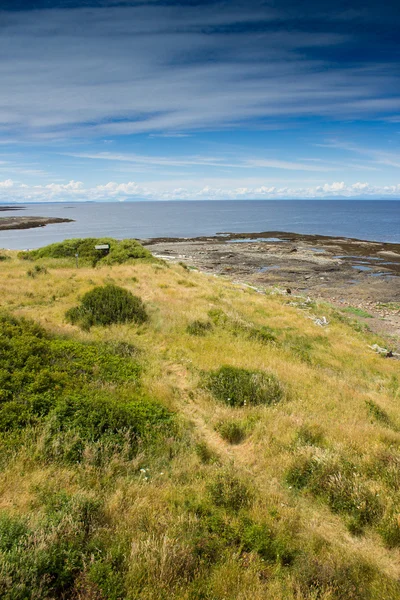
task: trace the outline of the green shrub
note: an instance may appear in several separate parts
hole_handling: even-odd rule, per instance
[[[212,325],[210,322],[198,320],[195,320],[188,325],[186,329],[187,333],[191,335],[198,336],[203,336],[207,334],[208,332],[212,331]]]
[[[36,260],[44,258],[63,259],[69,259],[74,262],[77,253],[79,256],[79,264],[84,264],[94,266],[98,264],[120,264],[134,260],[141,259],[154,260],[150,252],[134,239],[118,240],[111,238],[85,238],[83,239],[69,239],[59,243],[55,243],[36,250],[20,252],[18,257],[25,260]],[[109,244],[109,251],[100,250],[96,250],[95,245]]]
[[[252,499],[252,495],[249,490],[247,485],[235,475],[229,471],[225,471],[218,474],[213,482],[209,484],[208,489],[211,499],[216,506],[222,507],[230,510],[237,511],[250,505]]]
[[[93,461],[98,464],[102,464],[110,455],[123,453],[126,458],[132,458],[136,451],[139,439],[154,439],[161,430],[169,426],[172,420],[172,415],[159,404],[142,399],[123,403],[119,400],[100,395],[89,397],[78,396],[65,398],[59,401],[49,414],[45,422],[44,433],[41,441],[42,445],[39,451],[47,458],[73,463],[80,462],[88,448]]]
[[[0,319],[0,333],[2,341],[0,348],[0,432],[7,432],[7,437],[0,439],[0,454],[7,446],[7,440],[15,439],[17,444],[23,441],[12,433],[33,425],[38,427],[37,457],[72,462],[80,462],[85,452],[89,449],[95,463],[103,464],[106,457],[116,453],[123,453],[129,457],[135,452],[139,439],[151,441],[172,422],[172,415],[158,404],[142,398],[114,399],[104,391],[104,383],[129,383],[135,392],[139,389],[140,366],[131,358],[135,350],[130,344],[123,343],[107,344],[94,343],[88,344],[50,336],[40,327],[32,322],[3,315]]]
[[[10,257],[6,255],[2,254],[0,254],[0,262],[4,262],[5,261],[10,260]]]
[[[95,287],[84,295],[79,306],[69,309],[66,313],[66,317],[67,321],[73,324],[79,324],[82,328],[87,329],[94,325],[98,325],[105,326],[113,324],[133,322],[140,324],[144,322],[148,319],[147,313],[144,305],[141,299],[125,289],[109,283],[108,285]]]
[[[283,390],[281,385],[274,375],[266,372],[258,371],[252,371],[230,366],[223,366],[217,370],[209,373],[204,376],[204,385],[217,399],[222,401],[231,406],[240,406],[264,404],[269,405],[279,402],[283,396]]]
[[[221,436],[225,440],[231,444],[238,444],[242,442],[246,436],[245,428],[240,422],[236,421],[222,421],[217,424],[215,429]]]
[[[96,343],[86,344],[81,342],[49,336],[42,328],[32,322],[3,315],[0,319],[0,333],[2,341],[0,348],[0,432],[23,428],[42,419],[65,393],[80,392],[88,386],[94,386],[105,383],[131,383],[138,387],[140,367],[132,358],[133,348],[128,344],[106,344]]]
[[[33,278],[41,274],[46,274],[48,273],[47,269],[43,266],[39,265],[35,265],[34,268],[28,270],[27,272],[27,276]]]

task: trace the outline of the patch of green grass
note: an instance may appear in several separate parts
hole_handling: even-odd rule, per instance
[[[181,279],[177,281],[177,284],[187,288],[191,288],[198,287],[194,283],[188,280],[185,280]]]
[[[73,324],[79,324],[82,328],[87,330],[94,325],[105,326],[113,324],[133,322],[140,324],[146,321],[148,317],[145,307],[141,299],[125,289],[109,283],[108,285],[95,287],[84,295],[79,305],[70,309],[66,313],[66,317],[67,321]]]
[[[373,419],[377,421],[384,426],[396,429],[391,419],[387,413],[372,400],[366,400],[365,403],[369,414]]]
[[[300,445],[309,446],[318,446],[322,445],[324,440],[324,436],[322,428],[318,425],[304,425],[299,428],[296,434],[296,443]]]
[[[345,312],[364,318],[373,318],[373,315],[360,308],[350,306],[343,309]]]
[[[218,370],[207,373],[203,377],[203,385],[207,389],[218,399],[231,406],[240,406],[264,404],[267,405],[274,404],[280,401],[283,396],[283,389],[279,381],[273,374],[261,371],[252,371],[231,366],[222,366]]]
[[[267,326],[263,326],[257,327],[252,328],[249,332],[249,337],[263,344],[267,344],[276,342],[277,338],[275,333],[273,329]]]

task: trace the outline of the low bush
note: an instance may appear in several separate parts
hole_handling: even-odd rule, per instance
[[[91,463],[102,465],[114,455],[118,454],[129,460],[135,455],[139,440],[155,439],[160,432],[171,424],[171,414],[157,403],[140,399],[124,403],[103,395],[96,395],[87,397],[78,396],[65,398],[57,403],[47,417],[38,449],[39,453],[47,459],[69,463],[80,463],[84,457],[88,457]]]
[[[195,320],[188,325],[186,329],[187,333],[191,335],[198,336],[203,336],[212,331],[212,325],[210,322],[198,320]]]
[[[82,239],[69,239],[59,243],[55,243],[35,250],[20,252],[18,257],[25,260],[36,260],[45,258],[62,259],[69,259],[74,262],[77,253],[79,264],[95,266],[98,264],[120,264],[139,259],[154,260],[150,252],[134,239],[118,240],[111,238],[84,238]],[[94,249],[96,245],[105,245],[109,244],[109,251],[99,250]]]
[[[0,435],[4,432],[5,438],[0,440],[0,454],[15,437],[15,444],[21,443],[21,438],[15,435],[31,425],[37,427],[36,453],[39,459],[59,460],[78,463],[89,449],[95,463],[101,463],[105,457],[117,453],[133,456],[139,440],[153,440],[172,423],[172,415],[158,403],[131,394],[140,391],[140,366],[132,359],[133,347],[127,343],[105,344],[95,343],[87,344],[71,340],[50,336],[39,326],[32,322],[3,315],[0,319],[0,333],[2,341],[0,348]],[[114,399],[104,388],[104,383],[129,385],[128,401],[122,398]]]
[[[222,421],[217,424],[215,428],[222,438],[231,444],[238,444],[242,442],[246,437],[246,433],[245,428],[241,422],[235,421],[227,420],[229,421]]]
[[[39,265],[35,265],[34,268],[28,270],[27,272],[27,276],[33,278],[34,278],[41,274],[46,274],[48,273],[47,269],[43,266]]]
[[[231,406],[240,406],[264,404],[269,405],[279,402],[283,396],[283,390],[281,384],[273,374],[261,371],[252,371],[240,368],[229,366],[223,366],[217,370],[209,373],[204,376],[203,386],[207,389],[218,399]]]
[[[66,313],[66,320],[72,324],[79,324],[82,328],[87,329],[95,325],[105,326],[115,324],[134,322],[138,324],[145,322],[148,318],[145,307],[141,299],[125,289],[109,283],[108,285],[95,287],[84,295],[79,306],[69,309]]]

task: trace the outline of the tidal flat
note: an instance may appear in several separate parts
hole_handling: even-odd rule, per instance
[[[351,307],[369,316],[359,316],[374,331],[392,336],[398,348],[400,344],[400,244],[359,240],[351,238],[308,235],[277,231],[268,231],[260,233],[221,233],[215,236],[192,238],[160,238],[142,241],[154,254],[167,260],[177,262],[182,261],[204,272],[221,276],[262,288],[277,286],[294,294],[308,295],[314,299],[326,300],[339,307]]]

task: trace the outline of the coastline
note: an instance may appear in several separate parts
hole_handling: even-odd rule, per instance
[[[276,288],[294,295],[310,296],[312,299],[326,301],[340,308],[352,311],[357,318],[373,331],[388,338],[390,343],[400,350],[400,244],[369,241],[350,238],[297,234],[289,232],[270,231],[259,233],[222,233],[215,236],[192,238],[160,238],[141,240],[156,256],[172,262],[183,262],[203,272],[218,276],[223,276],[240,283],[251,285],[257,288]]]
[[[51,217],[47,217],[25,216],[21,217],[0,217],[0,231],[9,230],[26,229],[30,229],[34,228],[43,227],[50,224],[73,222],[73,219]],[[15,210],[20,210],[18,209],[12,209]]]

